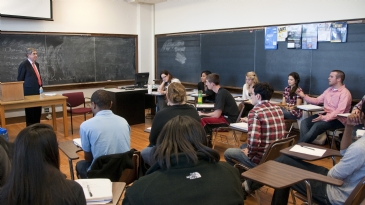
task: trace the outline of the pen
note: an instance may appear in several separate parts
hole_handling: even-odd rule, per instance
[[[314,151],[316,150],[312,148],[307,146],[303,146],[301,147],[306,148]]]
[[[93,196],[89,186],[88,184],[87,187],[90,197],[92,197]]]

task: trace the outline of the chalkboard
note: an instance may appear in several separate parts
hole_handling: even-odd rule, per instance
[[[156,55],[157,59],[157,76],[162,69],[168,70],[177,78],[184,82],[196,83],[200,81],[200,73],[204,70],[208,70],[220,74],[221,80],[221,85],[226,86],[241,87],[245,82],[245,74],[249,71],[255,71],[261,82],[267,82],[271,84],[276,91],[283,91],[287,84],[287,77],[290,72],[298,72],[301,78],[300,85],[307,94],[320,95],[328,86],[328,77],[330,72],[335,69],[343,70],[346,74],[345,83],[346,87],[351,91],[353,99],[358,99],[365,95],[365,91],[359,83],[365,82],[365,24],[349,24],[348,28],[347,43],[318,42],[318,50],[287,49],[287,42],[278,42],[278,50],[264,50],[264,30],[219,32],[215,33],[204,33],[189,35],[194,37],[200,44],[194,47],[194,53],[187,49],[183,53],[183,55],[193,57],[185,59],[185,67],[179,67],[175,66],[176,60],[174,55],[167,56],[161,48],[168,41],[175,43],[185,44],[187,36],[183,34],[171,37],[164,35],[157,36],[157,51]]]
[[[37,61],[40,65],[40,70],[44,86],[46,85],[92,82],[111,80],[119,80],[134,79],[134,75],[136,71],[136,38],[132,37],[75,35],[58,35],[36,34],[2,34],[0,41],[0,82],[9,82],[17,80],[17,70],[20,63],[26,59],[25,49],[29,47],[36,48],[38,55]]]

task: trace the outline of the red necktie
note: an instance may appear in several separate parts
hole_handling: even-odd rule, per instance
[[[38,83],[40,87],[42,84],[40,76],[36,66],[33,62],[32,64],[32,68],[33,66],[34,72],[35,72],[38,79]]]

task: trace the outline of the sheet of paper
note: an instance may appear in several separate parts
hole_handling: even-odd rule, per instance
[[[199,108],[214,108],[214,104],[212,103],[204,103],[202,104],[196,104],[196,107]]]
[[[76,138],[74,139],[73,140],[74,144],[79,147],[82,148],[82,145],[81,138]]]
[[[46,93],[43,95],[48,96],[56,96],[58,94],[54,93]]]
[[[106,202],[110,202],[112,199],[112,182],[108,179],[97,178],[95,179],[81,179],[75,180],[76,182],[80,184],[83,189],[86,200],[88,204],[90,203],[99,202],[103,203]]]
[[[289,151],[305,154],[311,155],[314,156],[319,156],[319,157],[323,156],[323,155],[326,151],[326,149],[321,149],[308,146],[306,146],[294,145]]]
[[[147,128],[145,129],[151,131],[151,127],[149,127]]]
[[[323,108],[319,106],[315,105],[308,104],[306,105],[297,105],[297,108],[308,111],[315,110],[323,110]]]
[[[198,97],[198,94],[196,93],[191,93],[190,96],[194,97]],[[206,95],[207,94],[202,94],[202,97],[205,97]]]
[[[248,124],[243,122],[239,122],[241,123],[231,123],[230,126],[234,127],[239,129],[248,130]]]

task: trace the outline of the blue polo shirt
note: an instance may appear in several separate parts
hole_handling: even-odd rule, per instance
[[[102,110],[97,113],[94,117],[82,123],[80,127],[80,135],[82,143],[82,147],[85,152],[91,152],[93,156],[93,162],[100,156],[125,152],[130,150],[130,127],[127,121],[123,118],[114,114],[111,110]]]

